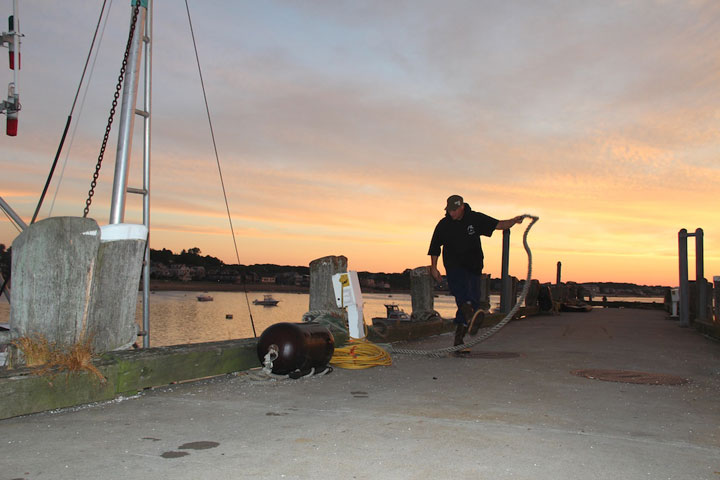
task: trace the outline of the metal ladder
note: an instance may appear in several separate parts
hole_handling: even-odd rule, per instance
[[[127,63],[127,72],[123,89],[118,141],[110,217],[109,224],[123,223],[124,218],[126,193],[141,195],[143,206],[143,223],[150,232],[150,167],[151,145],[151,98],[152,76],[152,0],[133,0],[133,11],[136,2],[140,2],[135,34]],[[127,187],[127,181],[135,115],[143,117],[143,171],[141,188]],[[148,348],[150,343],[149,305],[150,253],[148,236],[142,270],[143,288],[143,328],[140,334],[143,338],[143,347]],[[143,109],[136,108],[141,56],[140,47],[141,42],[144,58]]]

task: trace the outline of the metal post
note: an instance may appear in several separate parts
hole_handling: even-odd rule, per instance
[[[512,308],[514,301],[512,298],[512,286],[509,274],[509,262],[510,240],[510,229],[505,229],[503,232],[502,266],[502,272],[501,283],[502,287],[501,294],[501,303],[500,308],[501,312],[505,313],[509,312]]]
[[[13,0],[13,65],[14,63],[13,76],[14,92],[16,97],[18,96],[21,64],[20,47],[20,37],[21,39],[19,16],[19,5],[18,0]],[[19,105],[16,98],[16,108],[19,108]]]
[[[680,301],[679,323],[681,327],[689,327],[689,292],[688,269],[687,242],[688,233],[686,229],[682,228],[678,234],[678,246],[679,268],[679,279]]]
[[[131,46],[127,61],[126,72],[123,89],[121,107],[121,113],[119,121],[119,133],[117,149],[111,208],[109,224],[123,223],[125,210],[125,200],[128,176],[128,169],[132,143],[132,138],[141,58],[139,52],[144,30],[147,8],[140,7]]]
[[[558,261],[556,267],[556,282],[553,294],[554,301],[561,301],[563,296],[562,294],[561,277],[561,273],[562,265],[561,261]]]
[[[142,272],[143,284],[143,330],[145,334],[143,338],[143,348],[150,348],[150,322],[149,299],[150,277],[150,173],[151,147],[151,114],[152,70],[152,16],[153,8],[152,0],[148,1],[144,40],[144,72],[145,76],[144,89],[144,111],[147,115],[143,115],[144,137],[143,160],[143,223],[148,230],[148,235]]]
[[[703,231],[701,228],[697,228],[695,232],[696,262],[696,286],[698,294],[697,295],[697,320],[706,320],[707,316],[707,290],[706,281],[704,277],[704,250]]]
[[[713,291],[714,303],[714,322],[720,324],[720,276],[713,276],[714,287]]]
[[[561,269],[562,265],[560,261],[557,262],[556,277],[556,285],[558,288],[559,289],[561,282]]]

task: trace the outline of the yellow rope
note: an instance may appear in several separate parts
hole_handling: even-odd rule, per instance
[[[339,368],[352,369],[363,369],[378,366],[387,366],[392,365],[392,358],[384,349],[364,339],[350,339],[350,344],[344,347],[335,349],[330,364]]]

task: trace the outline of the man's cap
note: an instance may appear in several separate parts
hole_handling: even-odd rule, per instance
[[[463,198],[459,195],[451,195],[447,200],[447,205],[445,209],[448,212],[453,211],[463,206],[464,202]]]

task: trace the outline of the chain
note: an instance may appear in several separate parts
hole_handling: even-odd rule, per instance
[[[129,36],[119,76],[114,95],[109,117],[94,173],[84,211],[83,217],[86,218],[89,212],[90,207],[99,175],[110,132],[112,127],[113,120],[123,82],[133,38],[140,6],[140,2],[137,1],[133,11],[132,21],[130,27]]]

